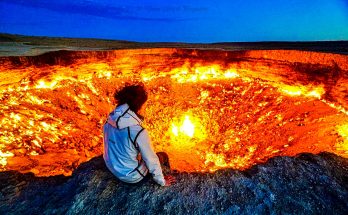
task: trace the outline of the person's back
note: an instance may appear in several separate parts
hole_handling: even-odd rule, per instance
[[[152,174],[154,180],[159,184],[163,186],[168,185],[175,181],[173,177],[168,176],[166,181],[164,177],[159,160],[153,149],[148,131],[141,126],[142,121],[137,113],[148,97],[142,86],[130,86],[122,89],[122,90],[115,94],[115,98],[118,102],[118,105],[115,110],[110,113],[108,120],[103,126],[104,142],[104,153],[103,157],[108,168],[114,175],[122,181],[128,183],[136,183],[142,180],[148,173]]]

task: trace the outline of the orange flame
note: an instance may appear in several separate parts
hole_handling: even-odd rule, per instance
[[[102,153],[102,137],[101,128],[107,115],[114,107],[112,95],[115,90],[123,86],[125,82],[145,81],[149,94],[144,126],[148,129],[156,151],[166,151],[169,155],[174,169],[185,171],[214,171],[221,168],[231,168],[244,169],[278,155],[295,155],[302,152],[318,153],[325,150],[348,158],[347,128],[348,114],[344,103],[328,99],[325,83],[305,82],[300,80],[291,82],[281,75],[291,71],[262,62],[244,62],[228,63],[209,59],[201,60],[176,58],[172,56],[179,50],[169,49],[153,50],[133,50],[117,51],[113,58],[99,59],[92,57],[78,60],[70,66],[58,65],[40,67],[10,68],[0,65],[0,100],[3,104],[0,108],[0,170],[13,169],[23,171],[31,171],[38,175],[70,174],[78,164]]]

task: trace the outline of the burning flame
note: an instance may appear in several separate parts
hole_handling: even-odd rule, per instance
[[[57,83],[57,81],[53,81],[49,83],[45,82],[44,80],[40,80],[36,86],[35,87],[35,88],[40,89],[53,89],[54,87]]]
[[[188,115],[186,115],[185,118],[184,122],[182,124],[179,128],[173,122],[172,127],[172,131],[175,136],[178,136],[179,134],[179,132],[192,138],[194,134],[194,126],[192,122],[190,120]]]
[[[324,88],[321,86],[314,86],[316,87],[310,86],[295,86],[283,85],[279,85],[279,89],[286,94],[290,95],[291,96],[301,96],[312,97],[320,99],[325,92]]]
[[[336,144],[336,149],[342,151],[346,154],[348,154],[348,123],[346,124],[342,124],[344,125],[337,126],[337,131],[338,133],[342,138],[343,139]]]
[[[0,165],[5,166],[6,166],[7,162],[7,158],[10,157],[14,156],[14,154],[10,152],[6,151],[8,152],[2,152],[0,149]]]
[[[173,123],[172,121],[171,128],[171,141],[175,147],[180,148],[191,148],[195,146],[197,142],[203,141],[205,138],[205,131],[202,124],[201,124],[199,119],[187,113],[182,116],[178,119],[175,119]]]
[[[92,57],[79,60],[68,66],[58,65],[38,67],[8,68],[4,65],[0,65],[0,129],[0,170],[12,169],[33,172],[38,175],[70,174],[78,164],[102,153],[102,137],[101,128],[107,115],[114,107],[112,96],[113,92],[123,86],[125,82],[134,82],[143,81],[148,89],[149,99],[145,115],[144,127],[148,129],[156,151],[166,151],[170,156],[173,168],[185,171],[214,171],[221,168],[230,168],[244,169],[278,155],[295,155],[302,152],[314,152],[328,151],[347,157],[348,151],[348,112],[343,105],[335,100],[330,100],[324,84],[307,81],[293,83],[280,75],[290,71],[271,66],[259,65],[263,62],[231,62],[206,60],[186,59],[171,57],[176,50],[163,49],[159,50],[135,50],[119,51],[112,58],[98,59]]]
[[[189,116],[185,116],[185,119],[182,126],[181,125],[180,130],[183,134],[184,133],[188,136],[192,138],[194,134],[194,126],[191,122],[189,118]]]

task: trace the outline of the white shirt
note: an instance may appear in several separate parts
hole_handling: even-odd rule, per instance
[[[155,153],[147,130],[142,128],[141,124],[142,122],[140,118],[131,110],[129,108],[128,104],[124,104],[117,107],[109,116],[108,121],[103,125],[104,143],[104,152],[103,157],[107,167],[116,177],[125,182],[130,183],[135,183],[140,181],[148,172],[152,174],[154,180],[163,187],[165,185],[165,181],[159,160]],[[142,158],[142,162],[138,162],[137,158],[139,151]],[[137,135],[136,144],[133,143]]]

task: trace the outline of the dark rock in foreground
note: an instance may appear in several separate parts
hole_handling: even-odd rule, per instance
[[[31,174],[22,174],[12,171],[0,173],[0,214],[156,214],[160,213],[177,214],[319,214],[348,214],[348,160],[329,153],[323,153],[318,155],[304,154],[294,157],[278,157],[270,159],[266,164],[258,165],[246,171],[222,170],[213,174],[187,173],[176,174],[177,184],[171,187],[161,187],[150,181],[141,186],[131,186],[120,182],[106,169],[102,157],[97,157],[79,166],[71,177],[58,176],[48,177],[36,177]]]

